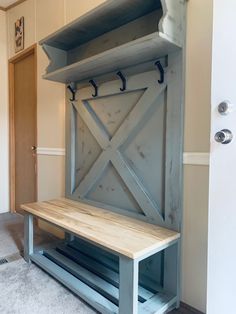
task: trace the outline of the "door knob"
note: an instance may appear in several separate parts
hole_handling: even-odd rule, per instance
[[[220,131],[215,134],[215,138],[216,142],[223,144],[227,144],[231,142],[233,139],[233,135],[231,131],[227,129],[224,129]]]
[[[36,151],[37,147],[35,146],[31,146],[31,150],[34,151]]]

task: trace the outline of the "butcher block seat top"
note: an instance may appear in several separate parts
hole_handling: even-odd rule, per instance
[[[43,219],[67,230],[84,239],[92,242],[116,253],[134,259],[141,257],[160,248],[173,242],[179,238],[180,234],[174,231],[170,230],[132,218],[128,217],[100,208],[83,203],[63,198],[48,201],[25,204],[21,206],[24,211],[35,216]]]

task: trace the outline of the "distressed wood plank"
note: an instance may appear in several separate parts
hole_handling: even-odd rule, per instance
[[[120,153],[116,152],[111,159],[113,164],[117,170],[119,174],[135,198],[141,208],[146,215],[155,222],[161,225],[163,224],[163,219],[160,214],[160,210],[158,206],[151,197],[148,192],[139,179],[135,173],[127,163]]]
[[[159,293],[155,295],[139,307],[138,314],[161,314],[166,312],[172,305],[176,303],[177,298],[174,295],[167,293],[162,292],[164,293]]]
[[[97,261],[93,258],[86,255],[79,251],[74,249],[69,246],[64,245],[61,245],[57,246],[57,251],[61,252],[63,254],[78,263],[84,267],[85,267],[105,280],[113,285],[118,288],[119,286],[119,277],[118,272],[115,271],[109,268],[109,266],[105,266],[100,262]],[[149,299],[153,296],[152,292],[146,289],[141,286],[139,286],[138,291],[138,293],[140,301],[148,300]]]
[[[103,209],[65,199],[60,199],[47,202],[41,202],[22,205],[22,209],[26,212],[46,220],[71,232],[118,254],[126,256],[135,259],[143,256],[151,251],[153,254],[163,247],[163,245],[167,245],[180,237],[179,233],[154,225],[150,224],[128,217],[123,216]]]
[[[84,198],[86,195],[102,174],[109,161],[111,160],[116,169],[128,187],[141,208],[146,215],[149,218],[160,225],[163,225],[163,218],[161,215],[161,211],[157,203],[152,198],[139,179],[125,161],[121,154],[117,150],[121,145],[125,143],[127,139],[131,137],[137,127],[142,120],[149,109],[166,88],[166,83],[158,86],[149,83],[149,86],[117,131],[110,141],[101,124],[96,119],[95,114],[84,106],[89,104],[84,100],[80,100],[76,107],[79,113],[94,136],[104,151],[95,162],[83,180],[73,194]]]
[[[77,125],[76,120],[76,110],[73,104],[70,103],[70,104],[66,106],[66,125],[70,127],[66,127],[66,157],[65,164],[66,172],[68,175],[66,177],[65,183],[66,195],[70,195],[74,191],[75,187],[75,170],[76,172],[75,166],[76,162],[75,158],[76,154],[76,139],[77,141],[76,129]]]
[[[103,295],[107,298],[112,302],[118,305],[119,295],[119,289],[103,279],[97,275],[88,270],[84,267],[74,262],[70,259],[57,252],[56,250],[52,249],[50,250],[46,250],[43,255],[45,256],[70,273],[91,287],[95,290]]]
[[[75,189],[74,194],[77,195],[82,198],[86,196],[86,195],[93,186],[102,175],[105,169],[109,162],[110,158],[108,157],[109,153],[109,152],[104,151],[98,158],[89,171],[85,177],[81,182],[77,188]]]
[[[77,82],[97,76],[124,68],[132,66],[162,57],[169,53],[173,52],[180,49],[179,47],[165,39],[160,37],[158,33],[154,33],[120,46],[91,57],[72,64],[47,74],[42,77],[45,79],[63,83]]]
[[[106,314],[118,313],[118,309],[117,306],[94,290],[81,281],[59,266],[45,257],[38,253],[31,255],[31,260],[42,268],[62,283],[76,294],[85,300],[89,304],[94,307],[100,312]]]
[[[33,221],[33,217],[31,214],[27,213],[26,213],[24,217],[24,258],[29,264],[30,260],[30,255],[33,254],[33,228],[34,230]]]
[[[109,142],[109,137],[105,131],[101,124],[93,115],[92,111],[89,111],[89,106],[88,106],[86,101],[82,101],[79,103],[75,103],[75,106],[79,114],[89,128],[89,129],[101,147],[104,149],[106,148]]]
[[[160,9],[161,6],[160,1],[154,0],[134,0],[129,1],[125,0],[111,0],[97,6],[92,10],[58,30],[41,41],[40,44],[47,44],[61,49],[68,50],[80,45],[111,30],[126,24],[154,10]]]
[[[119,292],[119,314],[136,314],[138,311],[138,264],[139,263],[134,260],[129,259],[126,257],[120,257],[119,266],[120,287]]]
[[[144,93],[133,109],[124,121],[120,127],[117,131],[115,135],[111,140],[111,143],[114,148],[119,148],[126,141],[128,137],[131,137],[134,131],[142,120],[150,107],[151,107],[157,98],[159,97],[166,87],[166,83],[158,86],[154,82],[150,81]]]

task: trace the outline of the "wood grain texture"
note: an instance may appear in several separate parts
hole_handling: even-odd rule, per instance
[[[138,0],[122,0],[118,1],[112,0],[108,1],[47,37],[40,42],[49,59],[50,63],[43,78],[45,79],[65,83],[88,80],[92,77],[115,71],[159,58],[178,50],[183,46],[183,37],[184,31],[182,13],[185,7],[185,0],[174,1],[166,0],[157,1],[149,0],[144,1]]]
[[[115,252],[133,259],[139,258],[152,251],[157,250],[163,246],[179,238],[180,234],[176,232],[154,225],[139,221],[135,219],[120,215],[101,208],[91,206],[86,204],[65,199],[58,199],[50,201],[33,203],[21,205],[21,208],[25,211],[48,221],[90,241]]]
[[[122,26],[142,16],[160,8],[161,6],[160,1],[150,0],[142,1],[144,0],[109,0],[111,1],[106,1],[92,10],[81,16],[77,19],[66,25],[41,41],[40,44],[44,44],[65,50],[69,50],[100,36],[105,33]]]
[[[132,66],[162,57],[165,55],[180,49],[180,47],[166,39],[159,36],[158,32],[156,32],[124,44],[115,48],[113,48],[64,67],[64,63],[60,64],[58,56],[58,52],[55,56],[55,50],[49,50],[44,44],[44,50],[47,50],[47,54],[50,60],[50,64],[46,74],[42,77],[45,79],[65,83],[80,81],[93,77],[128,67]],[[48,71],[53,68],[58,68],[55,71],[51,72]]]

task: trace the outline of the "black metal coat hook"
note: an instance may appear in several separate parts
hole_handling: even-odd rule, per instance
[[[160,73],[160,79],[158,81],[159,85],[160,84],[164,83],[164,70],[162,65],[160,61],[157,61],[155,64],[157,67]]]
[[[95,82],[94,80],[90,80],[89,83],[94,87],[95,93],[91,95],[94,97],[97,97],[98,95],[98,87]]]
[[[123,72],[119,71],[117,73],[117,77],[118,75],[122,82],[122,88],[120,88],[120,91],[125,91],[126,89],[126,79],[122,73]]]
[[[76,99],[75,100],[76,91],[77,91],[75,87],[75,84],[71,83],[73,84],[68,85],[67,87],[70,91],[72,94],[72,98],[70,98],[70,101],[75,101]]]

